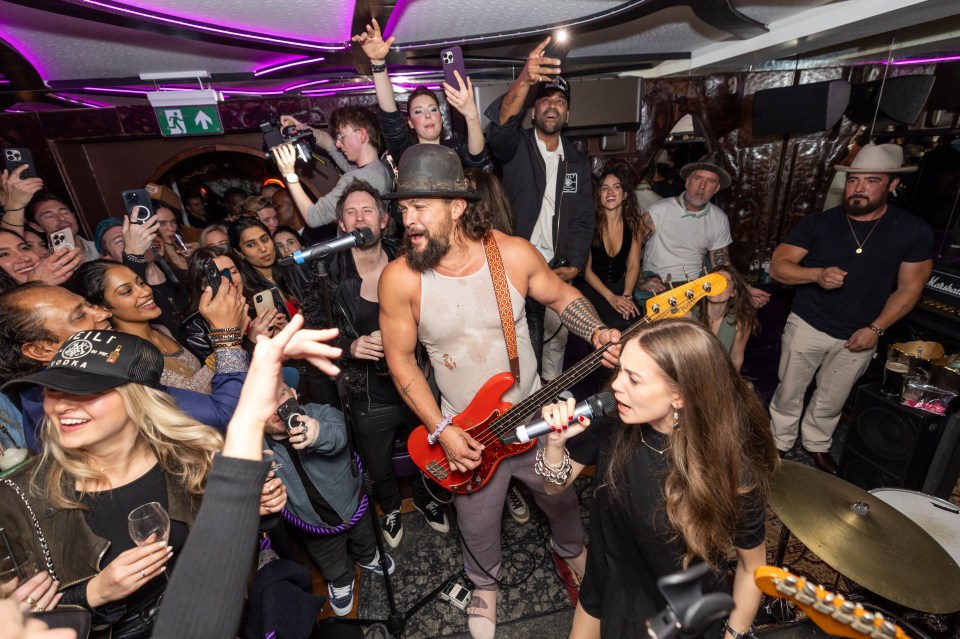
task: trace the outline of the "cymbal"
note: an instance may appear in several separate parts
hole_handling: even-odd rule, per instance
[[[915,610],[934,613],[947,613],[960,610],[960,567],[938,542],[910,519],[877,497],[837,477],[799,463],[783,460],[780,469],[771,479],[770,503],[773,510],[796,537],[831,567],[880,596]]]

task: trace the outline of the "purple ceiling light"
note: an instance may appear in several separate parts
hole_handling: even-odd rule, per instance
[[[332,95],[345,92],[354,91],[367,91],[375,88],[373,83],[364,83],[360,84],[344,85],[332,87],[326,87],[323,89],[303,91],[301,95],[315,95],[319,93],[322,93],[326,95]]]
[[[922,64],[929,64],[943,62],[956,61],[960,60],[960,55],[952,55],[954,56],[949,56],[915,59],[905,59],[890,61],[883,61],[882,64],[890,64],[896,66],[900,66]]]
[[[253,76],[258,77],[296,66],[324,61],[325,57],[315,57],[313,58],[299,59],[256,69],[253,72]]]
[[[347,47],[343,44],[326,44],[277,36],[265,35],[223,25],[209,24],[185,18],[170,16],[155,12],[131,8],[117,3],[100,0],[80,0],[85,4],[91,5],[115,12],[131,15],[148,20],[161,22],[189,29],[254,41],[271,43],[300,48],[333,51],[340,51]]]
[[[107,87],[102,87],[88,86],[81,89],[85,91],[101,92],[112,93],[145,96],[150,91],[139,89],[131,89]]]
[[[112,105],[90,101],[77,99],[63,94],[49,93],[48,96],[52,98],[75,104],[91,108],[108,108]]]

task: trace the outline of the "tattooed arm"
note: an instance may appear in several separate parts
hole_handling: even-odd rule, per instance
[[[551,58],[544,58],[543,53],[551,38],[546,38],[534,49],[529,54],[523,69],[502,100],[499,113],[501,126],[505,124],[510,118],[520,113],[530,89],[542,81],[548,81],[559,73],[558,60]]]
[[[711,251],[708,251],[706,256],[707,266],[708,270],[715,268],[723,264],[727,264],[730,262],[729,255],[729,246],[725,246],[725,247]]]

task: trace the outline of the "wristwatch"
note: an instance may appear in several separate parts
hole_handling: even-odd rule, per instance
[[[300,181],[298,175],[294,173],[286,174],[284,176],[285,181],[289,184],[293,183],[297,183]]]
[[[866,327],[870,329],[876,334],[877,338],[885,334],[885,330],[876,326],[872,324],[870,324]]]

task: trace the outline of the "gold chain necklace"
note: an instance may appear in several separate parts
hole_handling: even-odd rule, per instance
[[[849,227],[857,245],[856,254],[860,254],[863,252],[863,248],[876,228],[883,216],[879,217],[862,243],[859,240],[853,227],[849,217],[845,215]]]
[[[642,425],[641,428],[640,434],[641,438],[641,441],[646,447],[662,456],[667,450],[670,446],[662,450],[658,449],[654,447],[650,444],[646,442],[643,434]]]
[[[99,472],[102,473],[107,470],[111,470],[123,467],[129,464],[141,451],[142,447],[138,446],[134,451],[123,463],[112,466],[104,467],[99,468]]]

